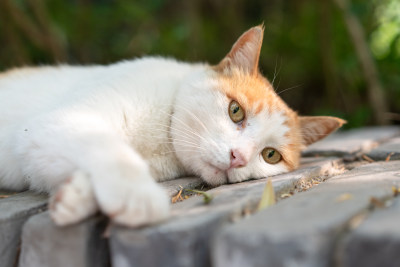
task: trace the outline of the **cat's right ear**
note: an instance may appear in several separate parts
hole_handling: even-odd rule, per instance
[[[264,26],[260,25],[252,28],[245,32],[240,37],[233,46],[231,50],[219,64],[214,68],[218,71],[223,72],[229,71],[230,68],[235,67],[240,69],[243,71],[252,75],[258,75],[258,65],[259,59],[262,43],[264,30]]]
[[[302,141],[303,145],[307,146],[327,136],[342,126],[346,121],[339,118],[327,116],[300,116],[299,119],[300,129],[302,137]]]

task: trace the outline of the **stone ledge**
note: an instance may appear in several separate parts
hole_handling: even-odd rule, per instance
[[[394,137],[400,136],[400,127],[396,126],[386,126],[384,127],[371,127],[339,132],[333,134],[324,139],[323,140],[311,145],[302,152],[303,156],[330,156],[345,157],[358,156],[367,153],[380,144],[389,140]]]
[[[26,191],[28,192],[24,192],[15,194],[8,193],[0,202],[0,248],[1,266],[14,266],[17,261],[17,259],[20,243],[20,238],[23,225],[28,218],[33,215],[41,212],[46,209],[47,200],[47,196]]]
[[[378,209],[369,216],[359,225],[355,226],[340,244],[338,255],[336,261],[340,266],[347,267],[357,266],[370,267],[378,266],[393,267],[399,266],[400,260],[400,229],[399,225],[400,219],[400,197],[390,201],[390,207],[383,209]]]
[[[392,186],[400,186],[400,161],[391,163],[377,163],[373,166],[356,168],[342,176],[332,178],[319,186],[280,202],[266,210],[256,214],[247,220],[243,220],[233,225],[224,227],[216,238],[212,256],[214,266],[289,266],[294,263],[298,266],[329,266],[334,256],[336,237],[347,228],[351,219],[367,211],[371,204],[370,197],[382,200],[393,197]],[[372,172],[365,173],[366,168]]]
[[[57,227],[51,220],[47,211],[40,214],[32,216],[25,224],[23,229],[21,253],[19,263],[19,267],[30,267],[34,266],[47,267],[61,267],[65,266],[84,267],[105,267],[109,266],[109,261],[108,242],[103,236],[107,222],[104,217],[93,217],[79,224],[66,227]]]

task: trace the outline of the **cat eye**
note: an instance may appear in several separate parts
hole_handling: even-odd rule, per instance
[[[234,123],[238,123],[242,121],[244,119],[245,115],[243,108],[241,107],[237,101],[234,100],[230,102],[229,107],[229,115],[231,119]]]
[[[280,153],[274,149],[269,147],[266,148],[265,147],[261,153],[263,157],[263,158],[267,163],[271,164],[275,164],[281,161],[282,157]]]

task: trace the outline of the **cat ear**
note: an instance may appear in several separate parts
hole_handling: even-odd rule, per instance
[[[301,116],[303,117],[299,117],[300,127],[301,132],[304,145],[309,145],[325,137],[339,128],[347,122],[339,118],[326,116],[313,116],[307,117]]]
[[[225,71],[232,67],[236,67],[248,73],[253,75],[257,75],[258,71],[258,65],[260,52],[262,44],[264,30],[264,26],[260,25],[252,28],[245,32],[240,37],[233,46],[231,50],[221,62],[217,65],[216,69],[219,71]]]

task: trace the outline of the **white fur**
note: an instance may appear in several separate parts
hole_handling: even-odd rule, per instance
[[[259,178],[287,171],[285,164],[268,165],[260,155],[262,149],[269,146],[278,148],[286,143],[284,135],[288,129],[284,124],[285,118],[283,114],[264,111],[248,118],[249,125],[240,131],[228,116],[229,98],[219,91],[214,71],[207,65],[181,63],[164,58],[144,58],[105,66],[74,67],[64,66],[17,70],[0,75],[0,187],[18,190],[27,188],[54,193],[57,188],[66,192],[64,197],[53,198],[52,204],[60,210],[67,206],[79,205],[76,187],[82,186],[85,197],[92,192],[96,202],[84,209],[88,215],[93,214],[93,207],[97,206],[117,222],[132,226],[161,220],[168,215],[168,200],[166,195],[155,182],[193,174],[199,175],[207,182],[215,185],[228,182],[237,182],[252,178]],[[58,224],[74,222],[86,216],[82,211],[63,212],[53,208],[53,217]],[[240,149],[248,162],[247,166],[235,169],[229,169],[231,149]],[[70,185],[59,186],[70,177],[78,180]],[[76,178],[76,172],[84,174],[88,182]]]
[[[69,179],[60,186],[58,191],[51,197],[49,206],[51,218],[59,225],[66,225],[78,222],[79,221],[96,212],[98,208],[93,189],[88,175],[81,171],[76,171]]]

